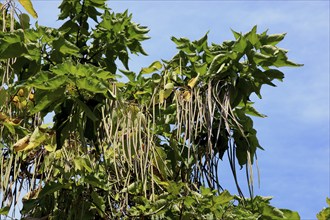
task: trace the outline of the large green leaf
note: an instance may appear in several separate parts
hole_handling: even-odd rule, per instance
[[[79,57],[79,48],[75,45],[69,41],[65,39],[62,37],[61,37],[54,41],[53,42],[53,48],[57,51],[61,52],[63,54],[70,55],[74,55]]]
[[[108,88],[99,80],[95,78],[91,77],[87,78],[75,79],[75,83],[78,88],[79,89],[83,89],[93,93],[106,93],[108,90]]]
[[[225,191],[223,191],[220,195],[215,197],[214,199],[218,205],[222,205],[226,204],[234,199],[234,195],[233,197],[226,189]]]
[[[68,77],[64,75],[60,75],[50,78],[48,77],[51,77],[51,72],[47,71],[41,71],[34,77],[32,78],[34,79],[29,80],[28,85],[34,87],[38,89],[47,90],[52,90],[61,88],[62,86],[68,82]]]
[[[34,114],[40,112],[49,106],[55,103],[55,104],[59,105],[63,100],[64,88],[60,88],[51,92],[43,93],[41,98],[36,100],[36,106],[31,110],[31,114]]]
[[[292,67],[296,67],[303,66],[302,64],[298,64],[293,62],[289,60],[288,59],[288,58],[285,51],[281,50],[278,51],[278,52],[276,61],[273,64],[274,66],[279,67],[285,67],[283,66]]]
[[[2,42],[0,42],[1,47],[0,48],[0,58],[3,59],[13,58],[18,57],[25,53],[28,53],[26,46],[21,42],[12,43],[2,44]]]
[[[238,53],[243,53],[245,50],[247,46],[247,42],[245,37],[241,36],[240,36],[235,44],[233,48],[233,51],[240,52]]]
[[[258,49],[260,42],[259,44],[259,39],[257,33],[257,26],[254,26],[251,31],[246,34],[245,37],[252,45],[257,47]]]

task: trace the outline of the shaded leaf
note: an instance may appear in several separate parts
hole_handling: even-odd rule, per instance
[[[275,69],[270,69],[263,72],[263,73],[268,77],[272,79],[277,79],[281,81],[284,79],[284,75],[283,72],[280,71]]]
[[[105,203],[103,197],[98,195],[94,190],[91,194],[91,195],[93,202],[99,211],[99,212],[101,216],[102,218],[104,214],[103,214],[105,211]]]
[[[60,104],[63,100],[64,97],[63,96],[64,89],[62,87],[61,89],[55,90],[51,93],[45,93],[40,99],[36,101],[36,106],[32,109],[30,113],[33,114],[40,112],[52,104],[57,103],[55,104]]]
[[[0,215],[8,215],[10,208],[10,206],[4,206],[6,207],[2,207],[0,210]]]
[[[79,48],[75,45],[69,41],[65,39],[62,37],[61,37],[54,41],[53,42],[53,46],[55,50],[61,52],[63,54],[75,55],[75,56],[79,55]]]
[[[52,182],[50,183],[49,183],[44,186],[39,194],[38,198],[41,198],[60,190],[65,187],[65,185],[61,183],[57,182]]]
[[[133,72],[132,71],[120,70],[120,72],[121,72],[130,80],[128,81],[134,82],[136,77],[136,74]]]
[[[79,99],[74,99],[75,102],[81,107],[83,111],[86,115],[89,118],[94,122],[98,120],[98,119],[90,108],[83,102]]]

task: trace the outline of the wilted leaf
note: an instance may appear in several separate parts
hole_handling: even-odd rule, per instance
[[[18,140],[13,146],[13,147],[16,153],[17,152],[23,150],[28,146],[30,139],[30,135],[28,135]]]

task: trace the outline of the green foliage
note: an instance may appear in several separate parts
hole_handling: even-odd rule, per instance
[[[83,0],[79,1],[63,0],[60,6],[59,20],[63,20],[63,25],[58,29],[40,26],[30,27],[28,15],[21,14],[16,21],[8,20],[5,11],[1,22],[3,26],[0,35],[0,70],[1,76],[0,105],[1,189],[3,196],[0,213],[6,215],[26,183],[28,193],[24,196],[22,213],[23,217],[58,219],[284,219],[299,219],[298,213],[284,209],[278,209],[270,205],[270,198],[253,195],[252,175],[248,172],[253,166],[257,149],[263,149],[258,141],[251,116],[266,117],[254,108],[249,96],[255,94],[261,98],[261,86],[266,85],[275,86],[274,80],[282,81],[285,75],[276,67],[300,65],[288,60],[287,51],[276,46],[286,34],[270,35],[265,32],[258,34],[256,25],[245,35],[232,30],[235,40],[209,44],[207,34],[198,40],[171,37],[179,52],[171,60],[154,62],[137,73],[129,70],[129,54],[146,54],[140,43],[147,39],[148,28],[132,22],[132,15],[127,12],[115,13],[105,5],[105,0]],[[218,164],[224,157],[228,157],[239,196],[233,196],[221,187]],[[236,160],[241,167],[246,166],[250,199],[244,197],[236,176]],[[45,116],[54,114],[52,124],[44,124]],[[122,63],[125,69],[117,70],[118,61]],[[120,80],[122,74],[128,78],[127,83]]]
[[[323,208],[319,213],[318,212],[316,216],[318,220],[326,220],[330,219],[330,199],[328,198],[326,198],[326,201],[329,207]]]

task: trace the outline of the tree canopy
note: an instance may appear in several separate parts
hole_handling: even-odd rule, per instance
[[[58,29],[37,24],[30,26],[29,15],[16,12],[14,0],[1,5],[0,60],[1,92],[0,97],[1,201],[0,214],[8,215],[11,207],[15,207],[21,194],[25,193],[23,200],[22,216],[43,219],[256,219],[299,219],[298,213],[287,209],[277,209],[270,204],[271,197],[254,196],[252,170],[258,149],[263,149],[259,144],[251,116],[266,117],[254,108],[250,98],[253,93],[260,98],[262,85],[275,86],[274,80],[283,81],[284,75],[278,68],[301,66],[288,59],[286,50],[276,45],[285,38],[285,34],[258,33],[256,25],[246,34],[232,30],[233,39],[219,44],[208,42],[208,35],[193,41],[186,38],[171,37],[178,51],[172,59],[155,61],[137,73],[129,69],[129,58],[131,54],[147,55],[142,46],[142,42],[148,39],[148,28],[134,22],[130,12],[115,13],[106,4],[105,0],[62,0],[58,20],[64,21]],[[237,189],[238,195],[232,195],[222,187],[219,165],[224,157],[228,158]],[[243,195],[237,176],[237,168],[245,168],[250,195]],[[30,1],[19,1],[31,16],[38,17]],[[45,123],[45,117],[53,115],[53,123]],[[122,63],[123,69],[118,69],[118,62]]]

